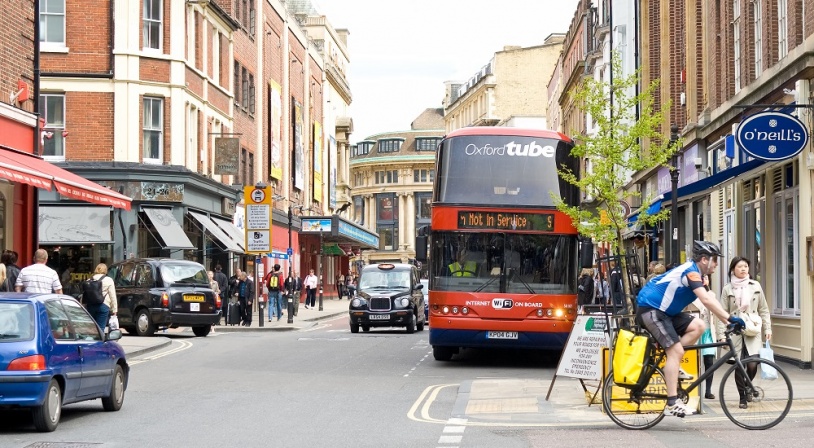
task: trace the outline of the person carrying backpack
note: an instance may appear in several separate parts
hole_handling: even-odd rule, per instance
[[[284,285],[280,264],[275,264],[272,271],[265,277],[265,283],[268,290],[268,319],[270,322],[276,313],[278,321],[282,318],[282,298],[281,291]]]
[[[99,263],[94,270],[94,275],[82,283],[83,288],[82,301],[89,313],[103,332],[108,325],[109,320],[116,324],[111,326],[111,329],[118,329],[118,320],[117,316],[118,308],[118,303],[113,279],[107,276],[108,270],[107,265],[103,263]]]

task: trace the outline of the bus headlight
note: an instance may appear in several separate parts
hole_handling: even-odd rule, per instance
[[[553,310],[551,309],[547,309],[546,312],[546,316],[548,317],[552,317],[553,313]]]
[[[453,306],[452,311],[453,314],[457,314],[458,312],[458,308],[457,306]]]
[[[555,312],[555,316],[558,317],[562,317],[564,315],[564,311],[561,309],[556,309]]]
[[[543,311],[542,309],[538,309],[536,313],[537,315],[537,317],[543,317]]]
[[[449,308],[448,306],[444,306],[442,309],[442,313],[445,314],[449,314],[450,309]]]
[[[464,307],[461,309],[461,313],[465,315],[466,315],[470,312],[469,311],[468,307]]]

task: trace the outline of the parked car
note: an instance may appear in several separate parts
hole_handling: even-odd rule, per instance
[[[371,327],[405,327],[407,333],[412,333],[416,330],[423,331],[425,325],[423,285],[419,282],[417,269],[411,264],[400,264],[385,263],[365,266],[362,270],[357,287],[356,296],[352,299],[349,308],[351,333],[358,333],[360,327],[367,333]]]
[[[422,290],[424,298],[424,307],[425,321],[428,326],[429,322],[428,316],[429,312],[429,292],[428,279],[421,279],[420,282],[423,286]]]
[[[108,275],[114,280],[118,299],[118,311],[119,325],[129,333],[141,336],[151,336],[158,330],[168,328],[191,327],[196,336],[203,337],[209,334],[212,326],[220,321],[221,298],[211,289],[205,268],[199,263],[187,260],[160,258],[145,258],[143,259],[129,259],[115,264],[110,267]]]
[[[122,332],[115,329],[106,335],[77,300],[66,295],[55,294],[1,293],[0,298],[0,409],[30,408],[32,412],[34,425],[38,431],[54,431],[59,423],[63,405],[76,402],[101,398],[104,411],[118,411],[122,406],[129,376],[129,369],[123,348],[115,341],[121,338]]]

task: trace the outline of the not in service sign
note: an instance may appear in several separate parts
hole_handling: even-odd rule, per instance
[[[560,376],[592,380],[602,380],[602,349],[609,346],[608,338],[605,331],[607,323],[605,316],[599,315],[578,315],[559,363],[556,376]]]

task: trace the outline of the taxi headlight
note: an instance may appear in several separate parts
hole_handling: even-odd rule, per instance
[[[409,298],[403,297],[404,298],[396,299],[396,305],[402,308],[406,308],[410,305],[410,301]]]
[[[364,302],[363,299],[358,298],[354,298],[351,302],[351,307],[356,308],[358,308],[362,306]]]

